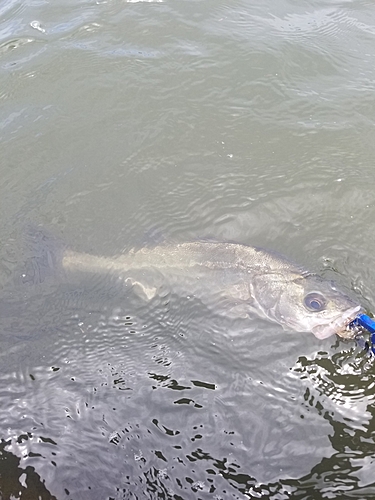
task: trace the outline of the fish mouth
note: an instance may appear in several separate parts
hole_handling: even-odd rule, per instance
[[[333,321],[327,325],[319,325],[312,328],[312,332],[316,337],[320,339],[324,339],[329,337],[334,334],[336,334],[344,338],[350,338],[354,335],[348,335],[349,331],[347,329],[348,325],[353,321],[361,310],[361,306],[356,306],[347,310]]]

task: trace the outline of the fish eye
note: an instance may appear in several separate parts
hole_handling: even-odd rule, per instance
[[[321,311],[325,308],[326,302],[323,296],[320,294],[316,292],[312,292],[312,293],[307,294],[304,299],[304,303],[307,309],[313,312],[317,312]]]

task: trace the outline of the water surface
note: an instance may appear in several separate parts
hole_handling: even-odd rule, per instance
[[[42,227],[77,250],[110,256],[145,245],[210,238],[272,248],[350,289],[363,306],[373,311],[375,282],[373,259],[374,233],[374,147],[375,16],[372,3],[367,1],[259,2],[210,0],[30,2],[5,0],[0,8],[0,198],[1,202],[0,247],[0,403],[0,489],[2,498],[85,499],[226,498],[370,498],[374,493],[374,369],[364,354],[352,343],[292,333],[257,317],[235,321],[222,317],[193,298],[168,295],[145,304],[130,293],[94,277],[86,283],[66,283],[53,276],[41,284],[23,284],[20,275],[32,252],[27,236],[30,227]]]

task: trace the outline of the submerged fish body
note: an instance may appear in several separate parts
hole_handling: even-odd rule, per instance
[[[301,332],[310,331],[318,338],[323,339],[335,334],[350,338],[353,334],[346,327],[359,313],[362,308],[332,283],[295,265],[285,258],[267,250],[231,243],[193,242],[151,248],[145,248],[112,258],[96,256],[65,249],[62,256],[62,267],[67,272],[82,272],[112,274],[130,284],[141,295],[149,300],[165,288],[197,297],[223,314],[239,316],[248,316],[254,309],[260,312],[266,317],[288,328]]]

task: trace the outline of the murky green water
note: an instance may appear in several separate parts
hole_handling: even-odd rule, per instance
[[[2,498],[113,499],[247,499],[372,498],[375,494],[374,367],[353,343],[292,333],[257,317],[235,321],[222,317],[191,298],[170,295],[144,303],[110,283],[96,281],[69,284],[54,277],[38,285],[21,284],[18,278],[30,252],[25,234],[30,227],[42,227],[76,249],[111,256],[142,245],[210,238],[272,248],[349,288],[362,305],[375,313],[374,154],[375,15],[371,1],[212,1],[3,1],[0,7],[0,283],[0,492]]]

